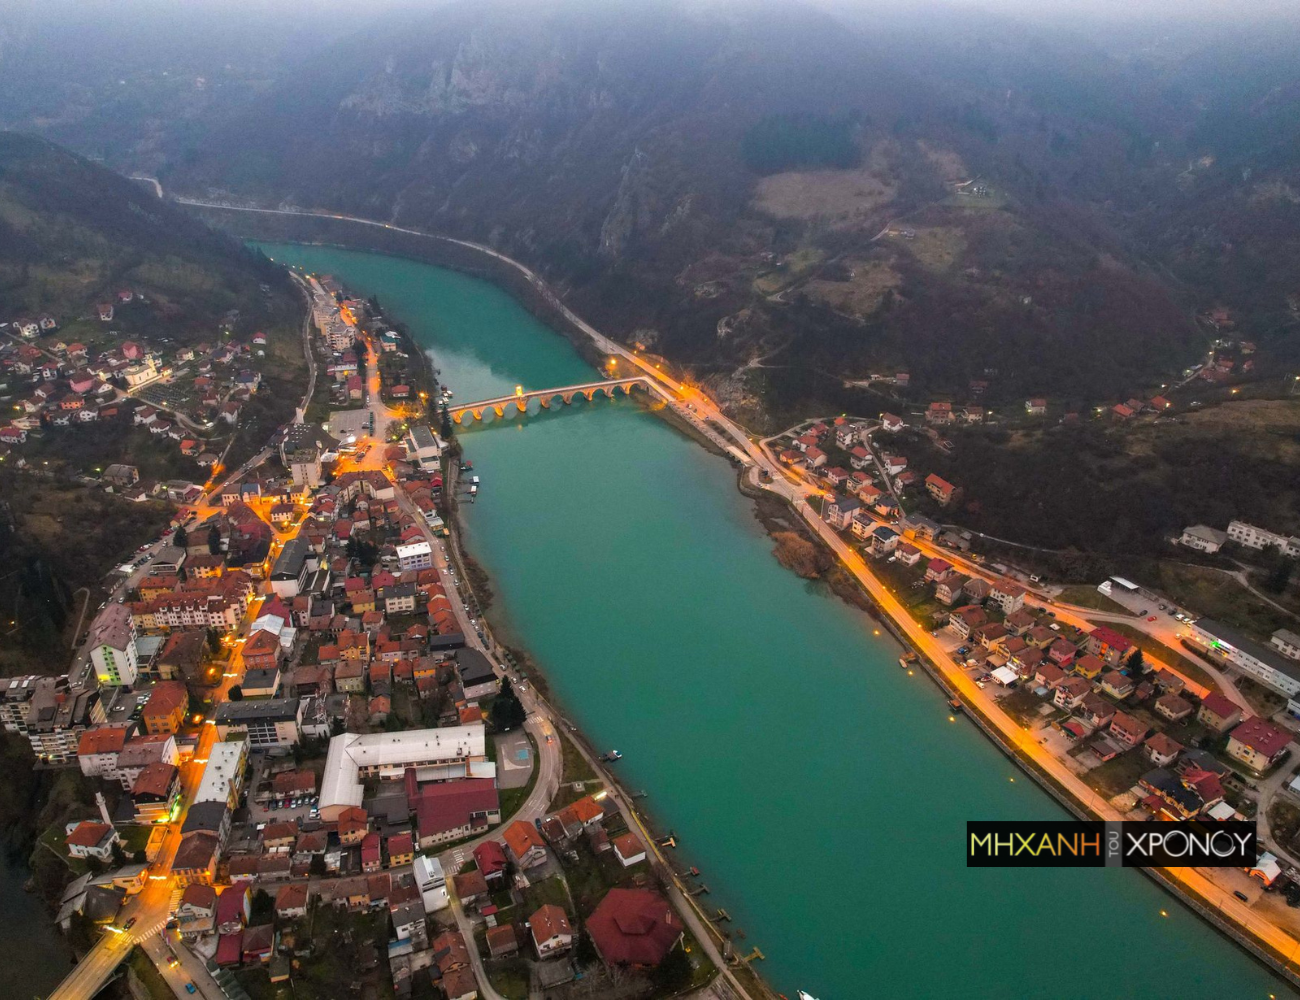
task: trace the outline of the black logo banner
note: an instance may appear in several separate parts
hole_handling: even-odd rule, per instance
[[[967,867],[1252,867],[1257,861],[1256,826],[1251,822],[1190,822],[1019,821],[967,821]]]

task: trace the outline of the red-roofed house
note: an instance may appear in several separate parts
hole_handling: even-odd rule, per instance
[[[573,931],[567,916],[563,909],[553,904],[545,904],[532,914],[527,922],[538,957],[542,959],[567,951],[572,945],[574,940]]]
[[[1217,692],[1210,692],[1203,698],[1197,714],[1197,720],[1217,733],[1223,733],[1239,723],[1243,717],[1241,707]]]
[[[1133,655],[1137,648],[1131,640],[1104,626],[1099,626],[1087,635],[1086,646],[1088,652],[1100,658],[1110,666],[1121,667]]]
[[[371,832],[364,837],[361,844],[362,871],[368,874],[379,871],[382,866],[381,839],[379,833]]]
[[[479,871],[490,884],[498,883],[504,880],[507,863],[506,853],[500,842],[493,840],[484,842],[474,849],[473,856]]]
[[[1228,754],[1255,770],[1262,772],[1280,760],[1291,742],[1291,733],[1279,728],[1260,718],[1252,717],[1239,724],[1230,734],[1227,749]]]
[[[545,847],[541,836],[532,824],[517,820],[504,830],[504,837],[507,848],[519,868],[529,868],[545,862],[546,857]]]
[[[598,954],[607,965],[640,968],[657,967],[682,940],[684,929],[682,922],[665,899],[652,890],[615,888],[610,890],[587,921],[586,926]]]
[[[955,486],[936,474],[929,474],[925,481],[926,488],[932,497],[942,505],[946,506],[952,502],[959,490]]]
[[[112,847],[120,841],[116,831],[112,826],[100,822],[84,821],[77,824],[65,837],[69,855],[78,858],[94,858],[106,862],[112,860]]]

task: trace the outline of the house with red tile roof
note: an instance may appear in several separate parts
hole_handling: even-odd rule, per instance
[[[1197,720],[1211,730],[1221,734],[1238,724],[1242,718],[1242,708],[1218,692],[1210,692],[1205,695],[1197,712]]]
[[[683,939],[684,924],[662,896],[652,890],[615,888],[609,891],[586,922],[586,927],[598,954],[606,965],[644,969],[657,967]]]
[[[106,862],[112,860],[112,847],[120,841],[116,831],[112,826],[101,822],[84,821],[75,825],[66,836],[66,845],[70,856],[77,858],[93,858]]]
[[[1129,747],[1138,746],[1145,738],[1150,729],[1145,723],[1123,711],[1117,711],[1111,721],[1110,732],[1118,741]]]
[[[504,830],[504,838],[507,849],[519,868],[530,868],[542,863],[546,860],[545,846],[540,834],[532,824],[517,820]]]
[[[1227,753],[1258,772],[1264,771],[1279,761],[1287,750],[1292,738],[1291,734],[1258,717],[1253,717],[1245,720],[1232,730],[1228,740]]]
[[[1165,767],[1173,763],[1184,748],[1182,744],[1170,737],[1165,732],[1156,732],[1145,740],[1144,750],[1149,759],[1158,767]]]
[[[490,884],[504,880],[507,863],[506,853],[501,843],[494,840],[484,842],[474,849],[473,856],[478,869]]]
[[[562,953],[571,948],[574,940],[574,933],[566,913],[560,907],[553,904],[543,904],[526,921],[538,958],[543,959]]]

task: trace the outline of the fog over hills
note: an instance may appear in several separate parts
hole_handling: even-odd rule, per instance
[[[1165,23],[1121,30],[1090,20],[1088,30],[975,5],[808,5],[770,0],[706,3],[662,1],[630,5],[466,3],[381,9],[364,25],[356,15],[298,19],[293,34],[268,33],[222,63],[178,43],[156,46],[170,76],[111,83],[111,58],[67,91],[0,99],[0,121],[40,130],[119,167],[155,171],[172,191],[351,212],[488,241],[542,269],[592,320],[696,365],[742,411],[841,401],[834,377],[907,368],[931,390],[961,395],[973,379],[989,381],[994,398],[1048,390],[1083,402],[1132,394],[1182,367],[1204,344],[1192,313],[1220,301],[1270,329],[1285,315],[1296,263],[1300,50],[1291,28]],[[127,91],[107,116],[93,93],[114,85]],[[266,24],[289,16],[273,7],[256,11]],[[185,70],[202,62],[208,74],[199,85]],[[58,33],[43,32],[46,51],[59,48]]]

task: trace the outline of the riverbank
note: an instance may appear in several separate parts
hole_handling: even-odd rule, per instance
[[[511,654],[517,676],[526,676],[538,698],[550,709],[553,718],[565,720],[566,732],[563,738],[570,739],[594,775],[608,787],[630,823],[635,825],[661,876],[670,881],[676,890],[674,901],[679,908],[690,907],[698,923],[710,933],[714,945],[725,957],[731,954],[732,941],[719,931],[708,914],[701,908],[693,891],[695,887],[688,885],[668,858],[659,842],[663,835],[653,833],[659,826],[646,810],[636,805],[639,793],[625,786],[621,778],[604,766],[602,754],[580,728],[569,721],[573,716],[558,699],[546,680],[546,676],[525,648],[510,645],[497,639],[488,616],[485,612],[480,621],[488,646],[506,650]],[[448,549],[463,575],[472,564],[485,586],[490,587],[490,580],[485,571],[474,562],[464,546],[465,525],[458,509],[449,514],[449,530]],[[743,1000],[777,1000],[778,995],[747,962],[730,968],[731,975],[739,979]],[[454,472],[444,469],[444,476],[451,476],[454,482]],[[717,974],[725,976],[724,970],[720,968]]]
[[[947,707],[896,668],[897,651],[871,639],[871,622],[773,565],[770,543],[735,490],[735,472],[679,440],[636,407],[604,404],[528,421],[526,428],[473,431],[463,437],[488,485],[468,511],[471,547],[492,576],[511,634],[525,637],[561,699],[599,743],[628,751],[620,768],[655,795],[656,806],[706,859],[711,883],[739,892],[748,905],[725,904],[764,949],[784,991],[803,984],[824,995],[853,995],[865,975],[903,992],[939,991],[958,971],[969,990],[1047,997],[1046,983],[1087,973],[1088,959],[1024,951],[1014,963],[989,963],[973,949],[989,919],[1005,934],[1032,934],[1058,912],[1053,902],[1069,896],[1074,917],[1099,927],[1094,946],[1106,949],[1116,995],[1150,996],[1193,974],[1201,989],[1255,996],[1265,976],[1233,952],[1218,952],[1211,930],[1177,910],[1149,924],[1158,907],[1144,881],[1109,872],[1040,871],[1027,880],[961,868],[948,840],[967,817],[1020,818],[1042,814],[1043,799],[1031,782],[1009,783],[982,734],[946,723]],[[583,377],[568,363],[528,356],[534,345],[502,326],[496,303],[457,304],[466,283],[436,278],[437,294],[403,302],[412,311],[435,301],[439,339],[429,340],[430,323],[413,324],[457,371],[448,381],[480,395],[499,394],[503,380],[561,384]],[[379,291],[423,280],[412,267],[352,260],[345,255],[306,253],[310,268],[338,272],[353,267]],[[834,900],[889,898],[891,906],[862,915],[862,933],[844,942]],[[1159,973],[1118,945],[1137,935],[1144,953],[1179,957]],[[800,893],[781,892],[773,867],[794,865],[800,873]],[[807,822],[833,800],[838,814],[834,824]],[[928,929],[920,939],[898,932],[916,921]],[[900,861],[860,864],[867,840],[872,858]],[[819,944],[834,940],[839,945],[818,961]],[[949,958],[940,968],[932,962],[936,947]],[[920,903],[943,895],[940,912]],[[478,324],[463,331],[447,326],[452,321]],[[905,829],[884,816],[909,816]]]

